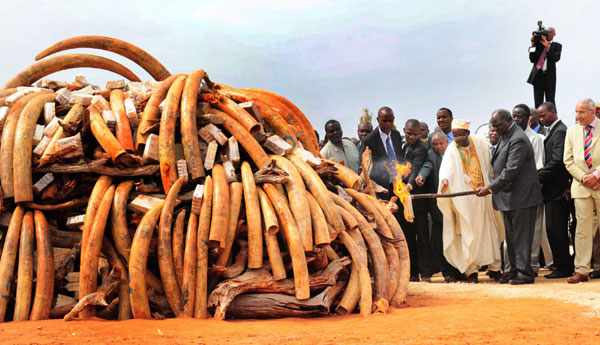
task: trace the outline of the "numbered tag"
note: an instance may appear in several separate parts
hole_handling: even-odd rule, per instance
[[[472,180],[470,176],[468,174],[464,173],[463,176],[466,183],[469,184]]]

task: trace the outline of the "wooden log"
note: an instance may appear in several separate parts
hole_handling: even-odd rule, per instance
[[[216,164],[212,170],[213,188],[213,201],[210,232],[208,244],[210,248],[219,248],[218,252],[225,248],[228,228],[229,228],[230,206],[230,193],[224,168],[220,164]]]
[[[196,283],[196,270],[197,248],[198,214],[191,213],[189,218],[186,236],[184,261],[182,290],[183,310],[180,317],[190,318],[194,316],[195,289]]]
[[[88,232],[90,232],[82,244],[82,248],[86,248],[82,252],[80,272],[79,295],[81,297],[87,296],[95,291],[97,287],[97,276],[99,261],[99,257],[102,246],[102,241],[114,195],[115,186],[111,185],[106,191],[103,196]],[[80,317],[86,319],[95,315],[95,310],[90,308],[81,310]]]
[[[287,278],[286,270],[284,265],[277,237],[276,235],[279,230],[275,211],[266,193],[259,187],[257,187],[258,194],[264,221],[264,231],[265,243],[269,260],[271,267],[272,276],[275,281]]]
[[[172,242],[173,254],[173,260],[174,270],[177,277],[178,286],[182,292],[183,288],[183,277],[184,255],[184,233],[185,219],[187,214],[186,209],[182,209],[177,215],[173,228]],[[182,298],[182,310],[183,308],[183,296]]]
[[[202,114],[197,117],[197,123],[200,125],[205,125],[210,123],[216,125],[222,125],[225,121],[224,117],[219,114]],[[201,104],[207,104],[205,103],[198,103]],[[197,114],[200,114],[199,110]]]
[[[290,208],[295,219],[299,230],[303,246],[305,251],[313,251],[313,235],[311,219],[311,209],[307,195],[307,191],[302,178],[293,164],[287,159],[281,156],[272,155],[271,157],[279,168],[283,169],[288,174],[289,180],[285,185],[287,192],[288,200],[290,200]]]
[[[198,130],[198,134],[205,142],[210,143],[210,142],[215,141],[215,139],[205,126],[203,127]]]
[[[284,237],[287,243],[289,249],[292,262],[296,294],[296,299],[301,300],[310,298],[308,271],[306,259],[299,232],[295,220],[283,195],[272,185],[267,183],[263,185],[264,189],[276,211],[284,231]]]
[[[194,307],[194,318],[206,318],[208,314],[207,309],[207,305],[208,291],[207,287],[208,267],[208,252],[209,230],[211,226],[211,217],[213,201],[213,182],[211,176],[207,176],[205,183],[204,195],[198,223],[197,240],[196,275]]]
[[[178,178],[170,188],[163,207],[161,213],[159,224],[158,239],[158,250],[159,252],[158,259],[161,278],[164,290],[172,310],[177,317],[181,314],[183,305],[182,302],[181,291],[174,268],[172,242],[172,227],[173,211],[176,204],[177,197],[184,182],[184,178]]]
[[[280,156],[284,156],[292,151],[292,146],[288,143],[276,135],[272,135],[267,138],[263,145],[265,147],[275,154]]]
[[[110,167],[103,166],[109,161],[105,158],[101,158],[96,160],[88,162],[67,164],[65,165],[59,164],[55,164],[51,166],[42,168],[37,168],[33,169],[34,173],[46,173],[69,174],[92,173],[109,176],[118,177],[150,176],[156,174],[159,170],[159,165],[150,165],[139,167],[126,168]]]
[[[21,230],[17,281],[17,285],[13,321],[24,321],[29,319],[31,304],[33,273],[33,267],[35,243],[34,228],[34,220],[32,211],[27,211],[22,219]],[[21,208],[18,205],[17,209]]]
[[[55,148],[55,155],[59,157],[61,156],[65,156],[70,153],[79,152],[83,155],[83,149],[80,132],[73,136],[60,139],[56,141]]]
[[[199,102],[198,101],[196,111],[197,109],[197,116],[199,117],[203,115],[208,115],[209,111],[211,108],[211,107],[210,103],[206,102]]]
[[[314,317],[328,315],[332,304],[341,291],[344,285],[343,283],[339,283],[334,286],[325,288],[321,293],[314,297],[304,301],[299,301],[293,297],[281,294],[246,294],[236,297],[228,308],[226,314],[228,318],[257,319],[292,317]]]
[[[243,193],[243,188],[242,183],[234,182],[229,185],[230,189],[230,210],[227,234],[224,248],[216,260],[216,266],[226,267],[229,260],[235,237],[240,213]],[[261,260],[262,262],[262,255]]]
[[[165,193],[168,193],[172,185],[177,179],[175,152],[175,127],[176,117],[179,110],[179,105],[186,77],[181,75],[173,83],[169,91],[165,100],[165,104],[160,121],[159,144],[159,151],[161,178]]]
[[[129,265],[130,283],[130,296],[133,318],[139,318],[150,319],[151,317],[147,291],[146,277],[148,251],[152,234],[160,216],[164,202],[160,202],[145,214],[137,228],[132,243]]]
[[[106,297],[115,291],[121,284],[123,274],[121,269],[119,266],[115,266],[108,275],[106,280],[98,290],[82,297],[69,313],[65,315],[63,319],[66,321],[72,320],[78,314],[80,314],[86,310],[89,310],[91,306],[107,306]]]
[[[14,142],[15,147],[18,147],[20,153],[13,156],[14,188],[14,199],[17,203],[22,202],[33,201],[32,176],[31,170],[32,160],[32,142],[33,130],[45,103],[54,101],[56,94],[53,93],[49,94],[44,94],[37,96],[27,103],[19,117],[15,133]],[[1,185],[5,186],[4,181]]]
[[[0,259],[0,281],[3,282],[0,286],[0,308],[0,322],[4,322],[10,295],[11,286],[13,282],[13,274],[19,246],[19,240],[21,236],[22,223],[25,212],[24,208],[17,206],[12,215],[9,227],[6,233],[6,237],[4,241],[4,245]]]
[[[116,124],[116,137],[126,151],[130,152],[134,151],[132,132],[128,117],[125,108],[124,101],[125,97],[122,91],[117,89],[111,90],[110,98],[110,102],[111,110],[115,116]]]
[[[185,83],[181,100],[181,137],[185,158],[189,167],[189,171],[193,181],[205,176],[201,154],[199,150],[196,117],[198,92],[201,81],[205,74],[202,69],[193,71],[187,79]]]
[[[235,165],[237,166],[240,162],[240,157],[239,146],[237,140],[234,136],[233,136],[228,139],[227,149],[228,155],[229,160]]]
[[[295,290],[294,283],[294,279],[286,279],[278,281],[274,281],[272,277],[265,268],[254,270],[248,270],[242,275],[234,279],[228,280],[218,285],[210,295],[209,306],[215,309],[214,318],[218,320],[224,319],[228,307],[235,298],[240,295],[247,292],[276,293],[281,293],[293,295]],[[350,258],[344,257],[329,264],[325,270],[316,273],[310,276],[310,288],[314,290],[320,289],[337,284],[337,276],[344,267],[351,263]]]
[[[209,142],[207,151],[204,162],[204,168],[207,170],[212,170],[214,166],[215,161],[218,148],[218,144],[217,142],[213,140],[213,141]]]
[[[37,277],[35,295],[33,305],[31,310],[30,319],[34,321],[48,319],[53,298],[54,286],[54,262],[51,239],[51,234],[45,217],[41,211],[36,210],[34,213],[34,218],[37,248]]]

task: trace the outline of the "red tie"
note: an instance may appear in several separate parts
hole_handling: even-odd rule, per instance
[[[592,169],[591,145],[592,143],[593,133],[592,131],[593,127],[588,125],[585,128],[584,153],[584,155],[586,163],[587,164],[589,169]]]
[[[544,49],[536,65],[536,67],[539,71],[542,67],[547,54],[546,49]]]

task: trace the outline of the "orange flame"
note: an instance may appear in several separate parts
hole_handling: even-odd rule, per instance
[[[408,176],[411,172],[411,163],[407,161],[404,165],[394,160],[394,165],[391,169],[387,163],[385,163],[386,168],[393,178],[393,185],[394,193],[399,199],[403,206],[405,219],[409,220],[410,217],[408,213],[408,209],[406,205],[407,198],[410,196],[410,192],[406,188],[406,184],[402,180],[402,178]]]

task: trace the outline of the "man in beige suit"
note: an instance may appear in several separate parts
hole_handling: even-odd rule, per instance
[[[564,153],[564,165],[573,178],[571,189],[571,195],[575,203],[577,223],[575,238],[576,255],[575,260],[575,273],[568,279],[569,283],[587,282],[591,262],[594,228],[594,215],[600,215],[600,147],[597,143],[600,139],[600,123],[595,116],[595,102],[587,97],[576,104],[576,118],[577,124],[567,130]]]

